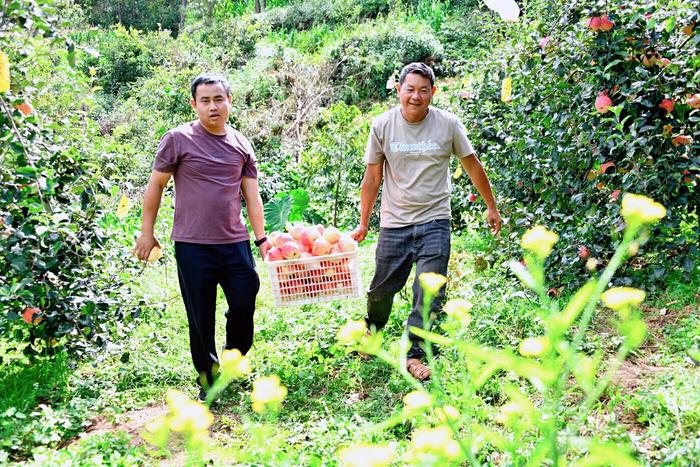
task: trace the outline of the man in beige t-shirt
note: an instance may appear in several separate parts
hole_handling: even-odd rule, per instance
[[[411,63],[402,69],[397,87],[400,105],[378,116],[373,122],[365,154],[366,170],[361,187],[360,224],[351,235],[360,243],[367,235],[370,216],[383,179],[380,218],[380,230],[376,253],[376,271],[368,292],[367,324],[370,329],[379,330],[387,323],[395,294],[404,286],[415,262],[416,272],[413,287],[413,307],[408,319],[407,327],[425,328],[422,313],[424,293],[417,278],[426,271],[446,275],[450,251],[450,192],[449,162],[452,155],[457,156],[488,207],[487,219],[494,235],[500,231],[501,219],[489,181],[479,160],[475,154],[460,120],[452,113],[429,106],[436,90],[433,69],[422,63]],[[407,355],[407,369],[417,379],[424,380],[430,377],[431,371],[423,362],[424,352],[422,339],[409,332],[411,347]],[[431,312],[437,312],[444,298],[444,286],[431,305]]]

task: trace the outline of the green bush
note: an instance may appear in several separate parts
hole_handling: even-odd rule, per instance
[[[434,67],[441,62],[443,51],[442,46],[430,30],[425,27],[418,27],[414,24],[409,25],[400,23],[394,20],[381,23],[368,23],[368,27],[360,28],[356,33],[333,49],[330,53],[330,60],[335,66],[331,79],[339,88],[341,96],[349,102],[356,102],[363,99],[379,99],[387,96],[386,83],[394,71],[398,71],[405,65],[412,62],[424,62]]]
[[[300,31],[310,29],[315,26],[327,25],[332,26],[339,24],[349,24],[365,19],[371,19],[389,12],[390,2],[386,0],[364,0],[357,2],[346,0],[332,0],[328,1],[318,0],[313,0],[309,2],[297,2],[284,7],[269,10],[265,16],[273,30]]]
[[[84,8],[88,20],[93,24],[108,27],[118,23],[128,28],[153,31],[164,29],[176,33],[179,29],[181,0],[140,0],[136,1],[132,0],[79,0],[78,3]]]
[[[127,29],[119,24],[106,31],[93,31],[75,35],[75,39],[86,46],[94,44],[98,53],[93,55],[86,55],[82,65],[83,70],[95,78],[97,84],[103,88],[104,93],[113,97],[128,91],[130,85],[138,79],[150,74],[153,66],[165,59],[165,53],[157,55],[153,45],[163,42],[164,33],[154,33],[157,40],[145,41],[146,34],[141,33],[135,29]]]
[[[75,351],[82,352],[102,346],[126,330],[141,305],[125,285],[134,269],[124,244],[132,242],[134,226],[118,222],[114,215],[105,213],[105,206],[113,205],[118,189],[101,176],[103,161],[95,151],[96,128],[87,117],[90,99],[87,79],[68,66],[72,51],[61,50],[67,42],[40,11],[30,9],[24,4],[12,4],[7,13],[13,33],[13,41],[0,39],[11,63],[20,63],[23,57],[31,57],[23,66],[13,68],[11,92],[0,94],[3,111],[0,115],[0,135],[5,143],[0,152],[0,306],[0,336],[26,355],[57,352],[64,345]],[[24,117],[19,111],[10,111],[12,104],[32,97],[37,83],[71,81],[62,92],[72,94],[78,108],[67,114],[35,113]],[[53,95],[43,90],[39,96],[54,103]],[[43,24],[39,31],[25,21],[28,16],[34,24]],[[38,308],[32,319],[26,308]],[[41,38],[47,29],[50,40]],[[38,100],[37,109],[46,108]],[[64,95],[54,101],[65,102]]]
[[[700,37],[695,30],[689,37],[681,29],[698,17],[688,1],[671,8],[659,2],[654,7],[645,2],[610,8],[602,2],[589,2],[572,7],[537,4],[531,12],[542,20],[530,23],[532,29],[516,28],[509,29],[507,45],[493,52],[492,60],[474,64],[467,78],[473,82],[472,99],[462,100],[458,111],[474,127],[477,152],[485,155],[505,216],[510,220],[504,249],[514,251],[514,241],[521,229],[537,222],[553,226],[562,237],[562,246],[554,255],[549,273],[565,282],[566,269],[585,272],[586,259],[578,256],[579,247],[586,246],[602,266],[610,259],[624,224],[619,214],[621,194],[628,192],[645,193],[669,207],[670,214],[652,233],[649,241],[642,249],[646,259],[632,261],[618,281],[629,282],[629,272],[643,268],[652,279],[661,278],[675,266],[690,271],[697,266],[698,252],[700,197],[697,190],[700,161],[697,151],[699,111],[685,104],[686,95],[697,91],[700,62],[690,50],[697,50]],[[615,23],[611,31],[595,33],[585,27],[586,18],[607,12]],[[606,114],[597,113],[593,105],[599,93],[607,91],[615,106]],[[513,101],[501,103],[501,80],[507,76],[513,78]],[[669,66],[643,66],[643,56],[656,53],[670,60]],[[695,144],[675,146],[671,138],[680,134],[694,137]],[[658,107],[663,99],[675,99],[675,109],[669,113]],[[549,43],[540,47],[539,40],[550,36]]]

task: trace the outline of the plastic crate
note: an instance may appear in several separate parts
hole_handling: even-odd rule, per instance
[[[275,306],[289,306],[323,302],[360,296],[362,292],[361,279],[358,264],[358,250],[322,256],[267,262],[269,277],[274,298]]]

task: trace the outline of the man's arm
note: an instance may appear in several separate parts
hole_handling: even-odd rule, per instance
[[[351,235],[356,241],[361,242],[364,240],[368,232],[370,216],[376,201],[380,185],[382,181],[383,173],[383,163],[369,164],[367,166],[361,185],[360,216],[360,225],[355,229]]]
[[[497,235],[501,227],[501,218],[493,192],[488,178],[479,159],[474,153],[465,157],[460,157],[460,162],[470,178],[472,182],[484,200],[488,208],[487,219],[493,235]]]
[[[264,226],[265,228],[264,210],[262,200],[259,191],[259,187],[257,178],[247,177],[243,176],[241,186],[242,194],[246,201],[246,205],[249,221],[253,230],[256,240],[262,239],[265,235]],[[266,241],[258,247],[263,258],[265,257],[270,247],[270,243]]]
[[[142,220],[141,233],[138,238],[132,253],[141,260],[147,260],[152,249],[156,246],[161,247],[154,235],[154,227],[161,200],[162,194],[172,174],[153,170],[150,177],[144,196],[142,215]]]

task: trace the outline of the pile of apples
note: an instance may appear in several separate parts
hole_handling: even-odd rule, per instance
[[[341,233],[336,227],[330,226],[326,228],[322,225],[308,226],[301,224],[287,225],[287,232],[274,231],[267,237],[272,246],[266,257],[266,261],[290,260],[315,256],[321,256],[357,250],[357,242],[347,233]]]
[[[336,254],[355,251],[358,247],[357,242],[347,233],[342,233],[335,227],[325,227],[321,225],[309,226],[296,224],[287,226],[287,232],[274,232],[268,235],[268,240],[272,245],[266,258],[267,262],[286,261],[278,265],[270,265],[274,268],[273,281],[278,283],[282,301],[290,303],[300,299],[322,296],[329,297],[349,294],[353,289],[351,270],[355,264],[356,259],[348,256],[332,256]]]

